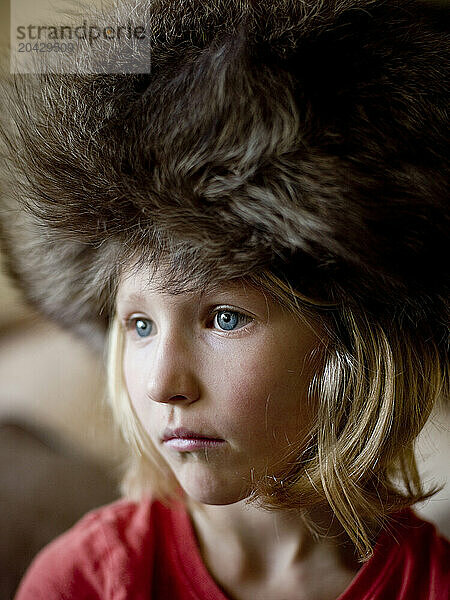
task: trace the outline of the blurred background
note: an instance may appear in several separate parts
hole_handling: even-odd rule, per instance
[[[68,528],[88,510],[118,498],[119,467],[125,452],[115,431],[105,402],[104,371],[102,358],[72,336],[40,318],[24,302],[20,294],[8,279],[0,256],[0,600],[10,600],[22,575],[32,558],[42,546]],[[440,409],[432,418],[420,439],[418,448],[421,468],[426,484],[445,484],[448,479],[450,459],[449,410]],[[419,508],[420,514],[437,524],[441,531],[450,537],[450,506],[448,483],[435,497]],[[3,55],[9,47],[9,0],[0,0],[0,48]]]
[[[124,449],[114,428],[105,401],[105,378],[102,356],[96,354],[76,338],[40,318],[23,300],[6,275],[3,259],[0,253],[0,600],[11,600],[24,571],[38,551],[51,540],[70,527],[89,510],[119,498],[118,484]],[[0,51],[3,58],[9,55],[10,0],[0,0]]]

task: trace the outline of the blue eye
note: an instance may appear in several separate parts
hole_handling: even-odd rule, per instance
[[[237,324],[243,321],[247,322],[251,319],[245,315],[235,311],[227,310],[224,309],[216,312],[214,318],[214,322],[217,323],[220,328],[226,331],[233,331]]]
[[[135,329],[139,337],[147,337],[151,332],[152,328],[151,321],[147,319],[139,318],[134,320],[135,324]]]

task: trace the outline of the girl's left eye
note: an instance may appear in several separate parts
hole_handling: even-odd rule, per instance
[[[241,329],[247,323],[252,321],[252,318],[245,315],[236,311],[228,309],[221,309],[214,312],[213,324],[217,326],[224,331],[233,331],[237,328],[237,329]],[[236,327],[236,326],[242,322],[242,327]]]

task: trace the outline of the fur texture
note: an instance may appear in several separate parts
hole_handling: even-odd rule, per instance
[[[447,116],[450,36],[445,24],[448,11],[408,0],[292,0],[251,2],[234,0],[157,0],[131,3],[120,2],[119,21],[126,22],[129,14],[146,23],[152,46],[150,75],[53,75],[18,77],[4,98],[8,105],[1,110],[12,121],[2,125],[8,180],[4,186],[3,239],[11,270],[31,301],[51,317],[93,339],[101,339],[110,318],[118,269],[133,257],[170,264],[166,284],[169,291],[237,277],[268,267],[287,276],[294,287],[316,298],[356,306],[377,318],[430,335],[445,345],[448,313],[448,120]],[[83,60],[101,50],[87,46]]]

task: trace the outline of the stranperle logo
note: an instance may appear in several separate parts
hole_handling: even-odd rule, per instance
[[[102,0],[96,0],[81,7],[67,7],[67,0],[41,0],[37,3],[33,0],[11,0],[10,72],[26,74],[62,73],[67,74],[148,74],[151,70],[151,37],[152,25],[146,12],[134,17],[133,11],[120,10],[122,3],[112,6]]]
[[[77,26],[63,25],[58,26],[54,25],[19,25],[16,29],[16,39],[20,41],[22,40],[33,41],[59,41],[88,40],[91,45],[94,41],[99,39],[106,40],[131,40],[132,38],[140,40],[146,39],[146,30],[144,25],[134,26],[130,21],[125,25],[119,25],[113,26],[109,25],[102,27],[97,24],[88,24],[85,19],[82,24]]]

